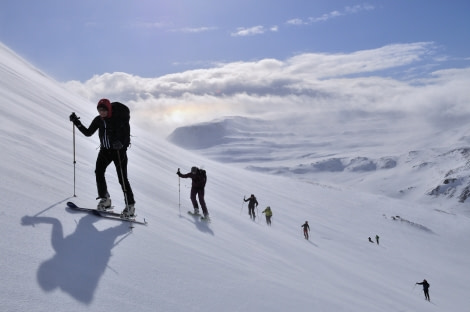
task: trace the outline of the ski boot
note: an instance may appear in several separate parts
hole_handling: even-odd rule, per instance
[[[135,216],[135,209],[134,204],[128,204],[126,208],[123,210],[121,214],[121,218],[129,219],[130,218],[134,218]]]
[[[194,211],[193,212],[189,211],[187,212],[190,214],[195,216],[199,216],[200,215],[199,210],[198,208],[194,208]]]
[[[107,196],[103,198],[99,198],[100,200],[97,206],[97,210],[104,211],[111,209],[111,202],[110,195],[108,194],[105,195]]]
[[[188,211],[188,215],[189,214],[196,217],[200,216],[199,211],[199,209],[198,208],[194,208],[194,210],[192,211]]]
[[[201,220],[208,222],[210,222],[210,220],[209,213],[205,213],[203,217],[201,217]]]

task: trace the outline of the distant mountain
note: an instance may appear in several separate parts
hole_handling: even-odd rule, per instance
[[[341,124],[331,120],[330,127],[331,132],[324,128],[320,129],[313,123],[309,126],[303,117],[296,124],[291,119],[273,121],[241,117],[228,117],[178,128],[168,137],[169,141],[181,147],[192,150],[218,161],[235,164],[246,169],[276,175],[295,177],[304,180],[311,180],[357,188],[358,190],[382,194],[395,198],[412,198],[417,201],[431,197],[444,197],[464,203],[470,195],[470,145],[465,135],[450,138],[445,132],[433,137],[433,129],[428,129],[428,135],[408,125],[406,131],[397,131],[396,114],[378,114],[375,118],[375,124],[379,123],[383,125],[379,132],[370,128],[370,124],[352,120],[346,122],[355,124],[355,128],[349,127],[347,132],[341,131]],[[465,128],[461,128],[457,133],[465,133]],[[407,118],[403,118],[399,123],[406,122]]]

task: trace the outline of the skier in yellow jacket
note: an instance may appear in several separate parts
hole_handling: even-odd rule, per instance
[[[270,207],[271,206],[267,206],[265,210],[262,211],[262,213],[265,213],[266,221],[267,225],[270,226],[271,226],[271,218],[273,214],[272,215],[272,211]]]

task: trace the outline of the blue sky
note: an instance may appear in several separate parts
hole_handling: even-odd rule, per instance
[[[304,53],[348,54],[363,50],[376,49],[390,44],[426,42],[432,43],[434,56],[439,57],[440,63],[433,68],[457,68],[468,67],[470,63],[470,41],[467,33],[470,28],[470,1],[456,1],[433,0],[419,1],[397,0],[342,1],[330,0],[175,0],[169,1],[147,0],[104,0],[56,1],[1,0],[0,5],[0,41],[43,71],[60,81],[78,80],[83,82],[95,75],[118,72],[150,78],[195,69],[210,68],[222,63],[249,62],[272,58],[283,61]]]

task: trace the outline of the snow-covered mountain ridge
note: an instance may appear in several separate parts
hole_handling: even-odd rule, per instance
[[[201,154],[222,162],[235,164],[253,171],[299,178],[303,180],[319,180],[336,184],[348,185],[362,191],[384,194],[393,197],[412,196],[417,200],[424,200],[430,196],[445,196],[463,203],[468,198],[470,191],[470,174],[468,138],[464,135],[446,140],[448,146],[430,145],[427,141],[423,144],[420,137],[411,135],[406,144],[398,147],[396,143],[385,141],[390,132],[369,137],[360,136],[359,140],[365,137],[362,149],[357,148],[362,143],[350,140],[345,145],[341,140],[319,143],[326,138],[315,134],[316,130],[313,124],[305,139],[292,139],[306,134],[305,127],[276,127],[275,121],[270,121],[238,117],[227,118],[178,128],[169,136],[168,140],[184,148],[196,150]],[[397,149],[393,154],[385,155],[387,143]],[[405,151],[408,146],[428,147],[421,150]],[[366,123],[361,131],[373,133]],[[382,124],[387,124],[386,116],[382,116]],[[382,145],[373,143],[382,139]],[[432,180],[424,179],[432,175]],[[394,131],[391,125],[390,133]]]
[[[246,170],[240,167],[263,163],[256,155],[267,155],[277,167],[293,166],[297,160],[290,146],[306,144],[311,138],[290,136],[282,155],[265,153],[256,140],[246,143],[240,158],[246,158],[246,163],[220,163],[170,144],[142,127],[131,116],[132,146],[129,150],[129,176],[136,198],[137,215],[147,218],[149,225],[136,227],[131,232],[126,222],[100,219],[94,216],[65,209],[65,202],[72,200],[82,206],[94,206],[96,193],[94,165],[99,143],[97,137],[85,138],[78,131],[75,136],[75,167],[73,163],[73,128],[67,116],[74,110],[85,125],[96,115],[96,101],[84,100],[70,92],[0,44],[1,152],[0,162],[2,205],[0,216],[1,275],[0,298],[3,311],[259,311],[462,311],[468,307],[467,288],[470,277],[467,261],[470,250],[470,221],[466,205],[440,198],[416,201],[375,194],[370,190],[360,191],[347,183],[357,179],[355,171],[340,184],[321,178],[301,179]],[[204,166],[208,173],[206,198],[213,220],[211,224],[202,223],[188,215],[190,182],[176,177],[177,167],[184,172],[194,165]],[[260,203],[258,213],[269,204],[274,212],[272,227],[266,226],[262,217],[255,223],[248,218],[243,196],[255,193]],[[107,173],[109,190],[117,211],[124,204],[114,168],[110,167]],[[396,189],[419,184],[417,180],[438,181],[431,171],[423,171],[422,175],[406,175],[409,184],[391,185]],[[442,166],[441,160],[420,148],[420,157],[411,159],[413,166],[426,162]],[[414,284],[424,278],[431,283],[431,303],[425,302],[422,291]],[[367,152],[370,139],[354,142],[370,160],[393,154],[386,149],[381,157]],[[311,227],[311,241],[303,240],[300,225],[307,220]],[[368,243],[367,237],[380,236],[380,245]],[[230,146],[224,146],[226,158],[235,157]],[[337,145],[339,158],[350,156]],[[306,155],[312,152],[308,145],[301,154]],[[76,171],[76,187],[74,191],[74,167]],[[324,171],[324,177],[335,173]]]

